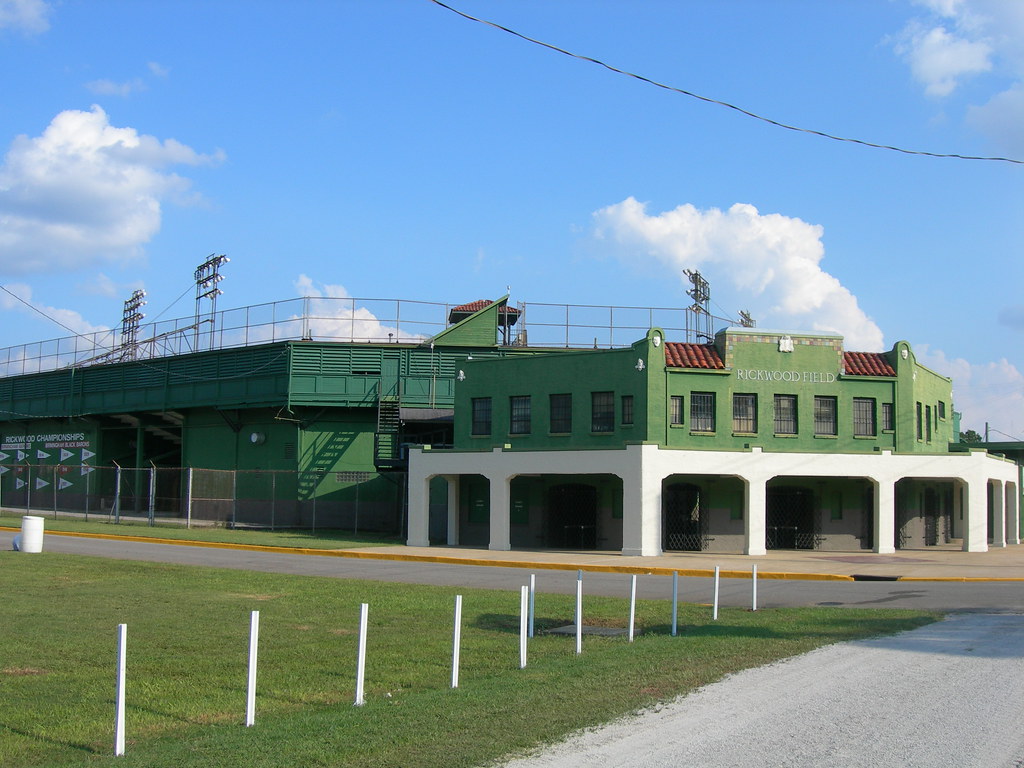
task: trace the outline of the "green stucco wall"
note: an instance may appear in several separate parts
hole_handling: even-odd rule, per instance
[[[946,453],[954,435],[951,381],[918,364],[904,341],[884,355],[896,375],[854,375],[845,372],[842,339],[835,335],[790,334],[752,329],[729,329],[718,334],[715,344],[725,369],[667,367],[659,329],[652,329],[647,336],[626,349],[582,351],[529,359],[479,360],[466,363],[464,380],[456,384],[455,446],[457,450],[487,450],[504,445],[533,450],[610,448],[636,442],[652,442],[667,447],[698,450],[743,450],[756,445],[768,451],[803,452],[869,452],[892,449],[901,452]],[[615,427],[607,432],[592,431],[591,410],[593,392],[613,392]],[[571,394],[573,427],[566,433],[551,432],[550,395]],[[796,397],[797,423],[795,434],[775,432],[775,395]],[[754,429],[733,429],[734,395],[754,395],[757,417]],[[835,434],[815,434],[815,397],[835,399]],[[713,396],[714,428],[698,428],[690,413],[695,393]],[[472,434],[473,399],[489,398],[492,412],[490,434]],[[530,397],[530,431],[514,434],[511,423],[512,398]],[[868,403],[874,414],[874,434],[854,434],[854,399]],[[622,424],[622,396],[633,397],[633,425]],[[893,406],[894,428],[884,429],[882,413],[884,403]],[[672,398],[681,398],[682,422],[672,423]],[[922,434],[918,437],[918,403],[922,414]]]

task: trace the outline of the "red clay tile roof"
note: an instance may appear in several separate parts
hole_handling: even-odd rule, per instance
[[[724,364],[714,346],[702,344],[673,342],[665,342],[665,358],[667,367],[687,368],[724,369]]]
[[[482,299],[452,308],[450,312],[466,313],[471,314],[481,310],[489,306],[495,302]],[[501,310],[509,314],[518,315],[520,311],[516,308],[506,306]]]
[[[883,353],[844,352],[844,365],[845,373],[851,375],[874,376],[884,376],[895,377],[896,373]]]

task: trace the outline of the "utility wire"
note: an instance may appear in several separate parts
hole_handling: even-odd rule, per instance
[[[0,289],[27,307],[48,320],[60,326],[75,336],[82,336],[81,332],[71,328],[55,318],[49,315],[28,301],[9,290],[6,286],[0,285]]]
[[[188,293],[196,286],[190,285],[181,293],[182,294],[150,321],[154,323],[175,305]]]
[[[730,103],[697,94],[693,92],[666,84],[632,72],[618,68],[598,59],[575,53],[543,41],[527,36],[509,28],[488,20],[476,17],[450,6],[439,0],[428,0],[436,5],[468,20],[498,29],[522,40],[570,57],[597,65],[618,74],[626,76],[669,91],[683,95],[708,103],[728,108],[749,117],[786,130],[805,133],[827,139],[854,144],[876,149],[882,149],[909,155],[967,160],[993,161],[1024,165],[1024,160],[994,156],[976,156],[948,153],[941,153],[913,150],[846,137],[839,136],[820,131],[787,124],[755,113]]]

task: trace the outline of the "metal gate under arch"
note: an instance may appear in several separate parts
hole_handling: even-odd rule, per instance
[[[701,551],[706,549],[710,540],[708,518],[700,487],[690,483],[673,483],[665,488],[662,532],[662,548],[666,551]]]
[[[816,549],[820,538],[820,524],[814,508],[814,494],[811,489],[797,486],[779,486],[768,488],[766,499],[766,549]]]
[[[593,486],[580,483],[566,483],[552,486],[548,491],[547,522],[549,547],[565,549],[596,549],[598,537],[597,524],[597,489]]]

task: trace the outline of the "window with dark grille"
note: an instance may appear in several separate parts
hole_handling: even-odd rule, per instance
[[[490,397],[483,398],[472,398],[472,416],[471,435],[491,435],[491,429],[492,407]]]
[[[614,396],[612,392],[592,392],[592,432],[610,432],[614,430]]]
[[[890,431],[894,430],[894,403],[881,403],[881,427],[883,431]]]
[[[632,425],[634,422],[634,395],[623,395],[621,399],[621,423],[624,425]]]
[[[683,407],[684,401],[683,396],[671,396],[670,403],[670,423],[674,425],[683,425]]]
[[[853,428],[855,436],[875,436],[877,433],[876,427],[875,400],[872,398],[853,398],[852,404],[853,408]]]
[[[510,411],[509,434],[529,434],[531,426],[531,403],[530,396],[512,396],[510,399]]]
[[[743,433],[757,433],[757,394],[733,394],[733,431]]]
[[[554,394],[550,396],[550,433],[570,433],[572,430],[572,398],[571,394]]]
[[[820,436],[833,436],[837,434],[837,402],[835,397],[829,396],[815,396],[814,403],[814,434]]]
[[[715,393],[696,392],[691,394],[691,408],[690,429],[694,431],[711,432],[715,431]]]
[[[795,395],[775,395],[774,400],[774,432],[777,434],[797,434],[797,399]]]

